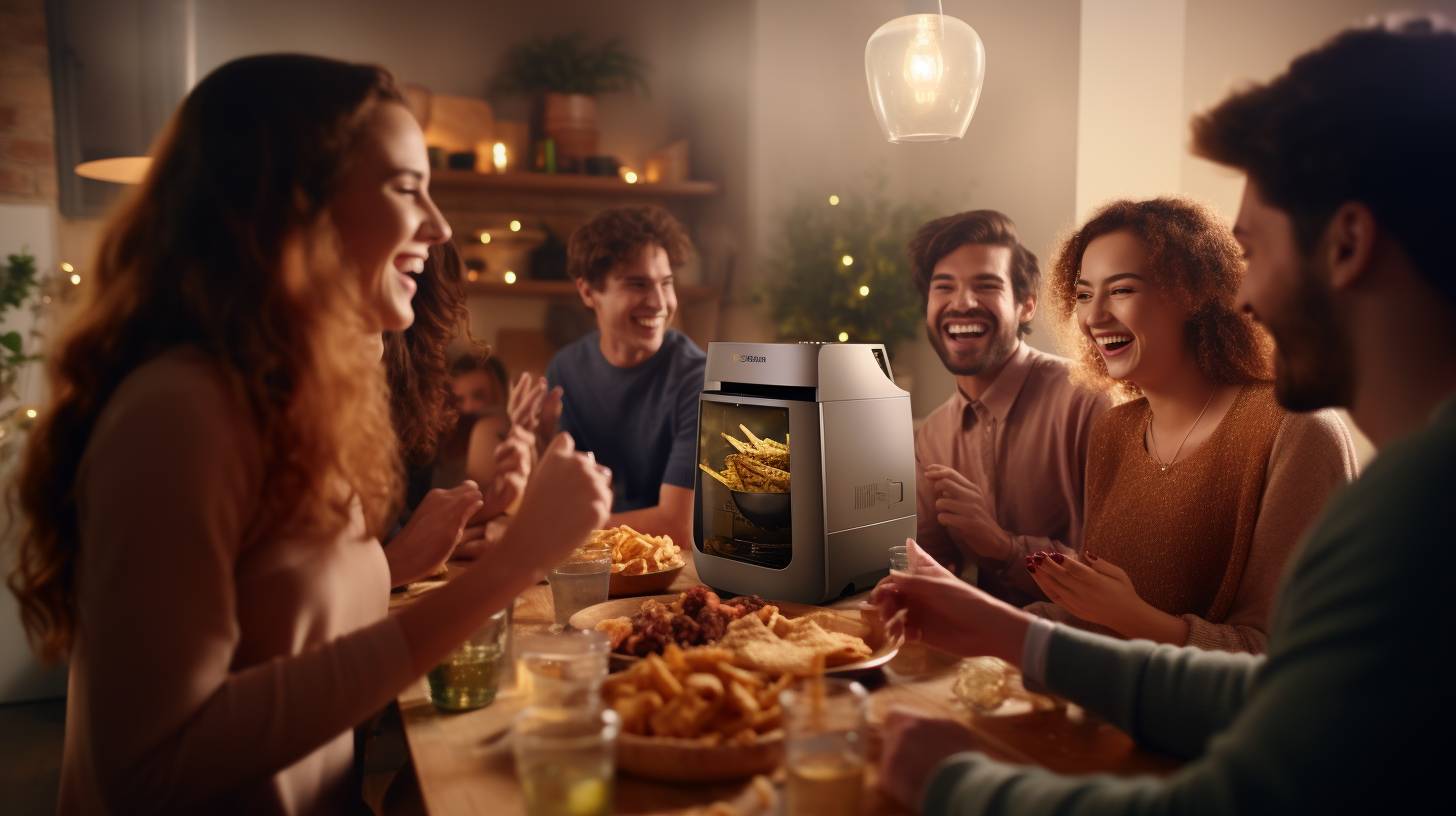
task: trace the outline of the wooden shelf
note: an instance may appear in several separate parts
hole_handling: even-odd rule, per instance
[[[474,295],[485,295],[494,297],[564,299],[575,300],[578,296],[575,284],[569,281],[543,281],[521,280],[514,284],[508,284],[498,281],[481,281],[466,284],[467,293]],[[683,303],[695,303],[716,300],[720,294],[710,286],[677,286],[676,291],[679,301]]]
[[[694,198],[716,195],[719,191],[717,183],[705,181],[689,181],[670,183],[645,183],[629,184],[617,178],[571,174],[512,173],[488,174],[457,170],[439,170],[432,175],[431,186],[433,191],[476,192],[550,193],[593,197]]]

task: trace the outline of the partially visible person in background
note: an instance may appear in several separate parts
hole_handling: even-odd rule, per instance
[[[605,209],[573,233],[568,244],[568,270],[584,305],[594,313],[597,329],[560,350],[551,361],[544,380],[523,378],[511,396],[513,425],[537,430],[542,442],[558,429],[571,433],[583,450],[591,452],[614,472],[612,524],[627,524],[646,533],[671,536],[687,553],[692,550],[697,418],[707,356],[689,337],[670,327],[678,309],[674,275],[689,259],[693,249],[684,226],[659,206]]]
[[[509,381],[505,365],[494,355],[475,352],[468,352],[458,356],[450,366],[450,386],[458,411],[480,417],[496,414],[504,415],[509,391]]]

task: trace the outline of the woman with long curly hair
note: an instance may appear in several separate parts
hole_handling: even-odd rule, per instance
[[[243,58],[218,68],[191,91],[160,141],[148,177],[105,229],[94,268],[95,292],[49,363],[53,397],[31,438],[18,488],[27,523],[11,580],[30,639],[44,657],[71,662],[59,810],[64,813],[159,811],[281,813],[346,811],[359,797],[349,784],[354,752],[351,730],[437,662],[607,517],[610,475],[562,435],[543,456],[538,472],[553,494],[530,487],[500,556],[391,616],[387,609],[389,569],[377,539],[396,519],[401,476],[377,338],[410,325],[415,281],[430,246],[448,240],[449,229],[428,195],[429,170],[422,134],[383,69],[293,54]]]
[[[1163,198],[1143,201],[1118,201],[1104,207],[1064,243],[1049,282],[1050,296],[1076,348],[1083,378],[1133,398],[1107,412],[1093,427],[1087,466],[1083,550],[1080,558],[1043,552],[1026,559],[1026,568],[1058,609],[1044,611],[1107,629],[1124,637],[1242,652],[1262,653],[1277,580],[1297,541],[1332,491],[1355,477],[1354,447],[1347,430],[1333,413],[1293,414],[1277,406],[1271,380],[1271,343],[1250,317],[1234,308],[1243,265],[1234,237],[1200,206],[1186,200]]]

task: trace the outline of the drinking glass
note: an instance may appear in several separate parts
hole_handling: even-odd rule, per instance
[[[536,634],[522,638],[518,645],[518,684],[527,705],[540,709],[562,712],[582,711],[599,707],[601,685],[608,672],[609,639],[600,632],[568,630],[556,635]]]
[[[868,694],[859,683],[838,678],[804,681],[797,688],[781,692],[780,701],[784,717],[787,812],[796,816],[843,816],[860,812],[863,793],[867,735],[866,716]],[[822,682],[822,693],[815,689],[815,682]]]
[[[613,811],[613,783],[615,772],[615,746],[620,727],[620,718],[611,708],[599,708],[565,717],[529,706],[517,716],[513,726],[513,751],[528,816],[608,816]]]
[[[902,571],[909,571],[909,566],[908,547],[902,544],[889,547],[889,561],[891,570]]]
[[[555,624],[553,631],[561,631],[576,612],[589,606],[606,601],[609,593],[611,560],[610,555],[597,552],[592,552],[567,561],[550,570],[547,577],[552,596]]]
[[[506,663],[506,641],[508,629],[508,609],[502,609],[494,614],[471,636],[428,673],[428,682],[431,702],[438,708],[448,711],[465,711],[484,707],[494,701],[500,682],[501,667]]]

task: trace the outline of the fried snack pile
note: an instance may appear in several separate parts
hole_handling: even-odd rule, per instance
[[[788,493],[790,484],[789,457],[789,437],[787,433],[783,444],[771,438],[759,438],[741,423],[738,428],[750,440],[747,444],[726,433],[720,435],[738,452],[726,456],[724,470],[716,471],[701,462],[700,469],[712,476],[731,490],[742,492],[769,493]]]
[[[583,550],[611,550],[612,563],[611,572],[615,574],[640,575],[684,566],[681,550],[669,536],[653,536],[642,533],[625,524],[614,528],[593,531]]]
[[[738,666],[776,674],[782,673],[809,676],[821,674],[825,666],[839,666],[868,658],[873,652],[862,638],[826,628],[832,617],[826,613],[795,619],[784,617],[775,606],[767,606],[756,615],[743,617],[729,625],[727,632],[717,645],[732,651]]]
[[[629,618],[614,618],[598,622],[596,629],[608,635],[613,651],[640,657],[663,653],[669,644],[685,647],[712,644],[723,636],[731,622],[747,614],[755,613],[765,606],[763,599],[756,596],[744,596],[725,601],[706,587],[700,585],[687,590],[669,605],[651,599],[644,601],[639,611]]]
[[[695,739],[704,744],[752,745],[763,737],[779,736],[783,715],[777,697],[794,679],[788,675],[772,678],[766,674],[736,667],[731,652],[722,648],[702,647],[684,650],[670,643],[661,656],[654,654],[625,671],[609,677],[603,684],[604,701],[619,713],[625,733],[649,736]]]
[[[736,667],[772,674],[810,675],[816,672],[815,660],[832,667],[867,659],[873,652],[863,638],[842,630],[845,625],[842,619],[827,611],[792,619],[754,595],[723,601],[707,587],[696,586],[683,593],[671,605],[648,599],[633,617],[606,619],[595,627],[607,635],[615,652],[642,657],[662,653],[672,646],[686,647],[714,644],[728,650]]]
[[[962,660],[958,666],[953,692],[958,701],[974,712],[985,713],[997,709],[1009,700],[1021,700],[1037,711],[1048,711],[1056,708],[1058,703],[1052,698],[1027,691],[1023,686],[1020,672],[1004,661],[994,657],[982,656]]]

